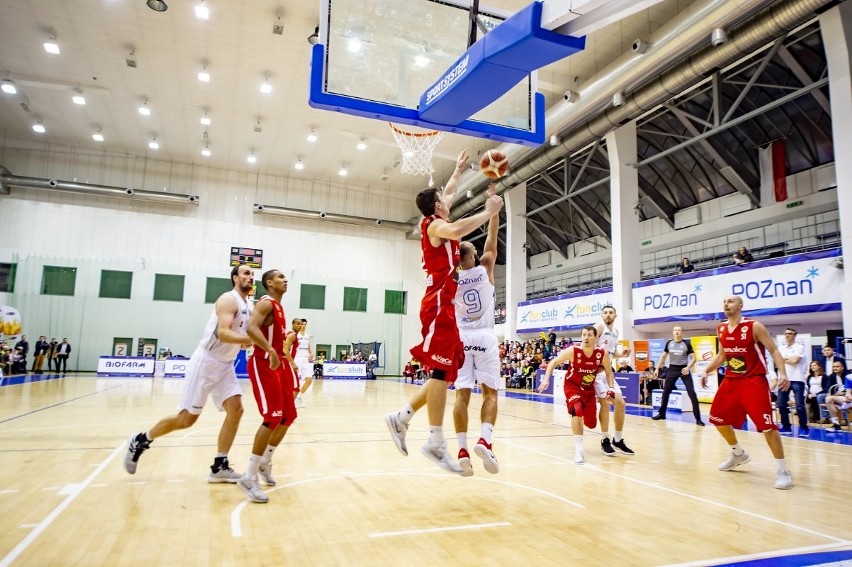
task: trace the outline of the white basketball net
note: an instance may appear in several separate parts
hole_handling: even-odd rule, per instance
[[[433,151],[444,135],[443,131],[432,131],[421,133],[417,133],[405,131],[389,123],[396,141],[402,152],[401,173],[413,175],[429,175],[429,187],[434,185],[432,174],[435,170],[432,164]]]

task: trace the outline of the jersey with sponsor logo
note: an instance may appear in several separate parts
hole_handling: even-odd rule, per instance
[[[494,328],[494,285],[490,282],[486,268],[480,265],[467,270],[458,270],[458,287],[455,298],[456,317],[459,328],[471,329],[476,328]]]
[[[308,361],[309,357],[310,341],[310,335],[306,335],[301,333],[297,334],[298,349],[293,357],[298,360],[303,361]]]
[[[207,351],[214,357],[223,361],[233,361],[242,345],[223,342],[219,340],[217,332],[218,326],[218,318],[214,304],[213,311],[209,320],[203,336],[198,346]],[[252,305],[242,298],[237,291],[232,290],[226,294],[231,294],[236,301],[238,307],[233,320],[229,329],[245,337],[246,334],[247,323],[252,310]]]
[[[459,246],[458,240],[446,240],[438,247],[432,246],[428,233],[428,226],[440,217],[432,215],[423,219],[421,223],[421,243],[423,267],[427,277],[427,286],[423,301],[423,306],[432,304],[440,306],[448,306],[452,304],[457,288],[457,267],[460,259]]]
[[[589,389],[594,388],[594,383],[598,372],[602,366],[602,363],[605,352],[603,348],[594,348],[591,354],[587,356],[582,347],[576,346],[573,349],[572,361],[570,359],[570,367],[566,376],[565,381],[583,389]]]
[[[727,322],[723,322],[718,325],[717,332],[721,346],[727,359],[727,369],[725,373],[725,378],[763,376],[767,375],[767,368],[762,346],[754,339],[753,326],[755,321],[743,318],[736,327],[730,330]]]
[[[265,327],[261,327],[264,336],[269,343],[273,348],[281,361],[284,361],[284,342],[286,334],[286,318],[283,308],[280,303],[268,295],[264,295],[258,302],[265,301],[271,302],[273,319],[271,324]],[[253,351],[252,357],[258,359],[266,360],[270,357],[268,353],[256,347]]]
[[[610,328],[604,323],[602,323],[603,330],[597,338],[596,343],[598,347],[603,349],[612,356],[614,355],[618,345],[619,335],[618,329],[614,327]]]

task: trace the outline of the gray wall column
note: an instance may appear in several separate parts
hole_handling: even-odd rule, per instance
[[[506,213],[506,309],[505,338],[509,340],[517,340],[517,306],[519,302],[526,300],[527,260],[526,239],[526,182],[514,187],[503,194]]]
[[[819,20],[827,57],[836,176],[839,219],[843,252],[852,251],[852,170],[852,131],[849,127],[852,122],[852,56],[850,56],[850,38],[852,38],[852,3],[844,2],[821,14]],[[852,333],[852,276],[845,273],[841,292],[843,329],[846,336]]]
[[[639,217],[636,213],[635,208],[639,201],[638,182],[638,170],[634,165],[637,161],[637,138],[635,121],[632,121],[607,134],[605,138],[610,164],[611,187],[610,191],[611,203],[612,253],[614,305],[619,315],[615,323],[623,338],[632,339],[639,338],[633,328],[631,281],[640,281],[640,240]]]

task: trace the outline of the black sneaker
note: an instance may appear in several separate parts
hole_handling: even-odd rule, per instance
[[[837,423],[832,423],[831,425],[831,429],[834,431],[839,431],[841,430],[841,426]]]
[[[628,447],[627,447],[625,442],[623,439],[620,441],[615,441],[611,444],[622,453],[628,455],[633,455],[636,453]]]
[[[150,447],[150,443],[144,433],[139,433],[139,434],[131,436],[128,441],[128,447],[124,461],[124,469],[130,474],[135,474],[138,461],[142,453]]]
[[[608,437],[604,437],[601,442],[601,447],[606,456],[615,456],[616,452],[612,447],[610,439]]]
[[[701,420],[697,420],[696,423],[697,426],[705,426],[705,423]]]
[[[659,414],[655,415],[650,419],[655,420],[665,420],[666,418],[666,416],[662,414]]]

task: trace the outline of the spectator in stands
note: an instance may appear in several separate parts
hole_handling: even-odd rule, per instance
[[[525,359],[523,365],[522,369],[522,373],[524,384],[525,389],[532,389],[534,385],[535,370],[538,366],[538,364],[533,364],[529,359]]]
[[[654,361],[648,361],[648,367],[640,376],[640,404],[652,405],[651,393],[655,389],[660,389],[660,382],[655,375],[655,370],[656,370]]]
[[[831,368],[832,372],[825,377],[822,392],[817,395],[817,403],[820,409],[820,413],[821,423],[830,423],[826,400],[828,396],[832,394],[832,387],[836,391],[843,390],[847,377],[846,368],[843,363],[842,359],[835,358]]]
[[[27,363],[23,348],[20,346],[16,346],[11,352],[9,356],[9,361],[11,365],[10,371],[10,375],[26,374],[27,372],[26,367]]]
[[[634,371],[633,367],[629,363],[629,359],[620,359],[618,367],[616,371],[621,373],[626,372],[632,372]]]
[[[0,376],[8,376],[11,372],[11,363],[9,359],[10,354],[10,350],[7,344],[0,343]]]
[[[405,366],[403,373],[404,382],[408,382],[410,380],[413,385],[414,379],[415,373],[414,368],[410,360]]]
[[[809,366],[809,371],[806,380],[806,399],[809,421],[819,423],[820,419],[820,413],[817,396],[820,394],[827,395],[827,385],[829,382],[829,377],[825,373],[821,363],[817,361],[812,361]]]
[[[834,395],[830,395],[826,397],[826,403],[830,417],[832,430],[836,431],[840,430],[839,412],[847,411],[847,417],[852,410],[852,379],[845,380],[845,391],[839,391]]]
[[[737,252],[734,253],[732,257],[734,261],[735,265],[741,265],[755,261],[752,255],[745,246],[740,246]]]
[[[823,357],[820,361],[824,369],[828,371],[833,369],[833,364],[836,360],[842,364],[844,375],[847,371],[846,359],[842,355],[835,353],[834,349],[829,345],[825,345],[822,349],[822,355]]]
[[[679,267],[679,273],[682,274],[693,272],[695,268],[687,256],[682,259],[682,263]]]

